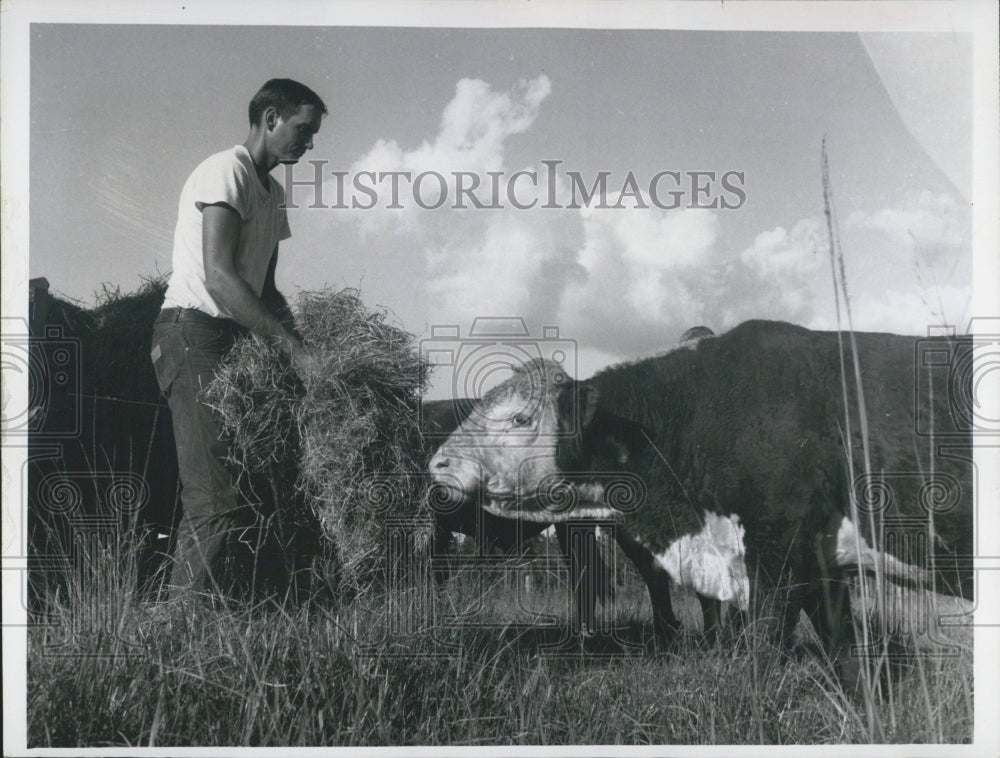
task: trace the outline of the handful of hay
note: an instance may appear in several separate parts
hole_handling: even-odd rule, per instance
[[[268,341],[252,333],[238,340],[205,393],[205,401],[217,411],[230,442],[230,457],[247,474],[298,469],[293,492],[279,493],[278,509],[293,508],[300,492],[318,520],[325,544],[334,549],[341,589],[361,592],[384,566],[387,553],[385,524],[387,518],[412,517],[420,513],[422,470],[418,416],[419,398],[427,383],[427,366],[414,347],[414,336],[390,323],[385,310],[368,311],[355,289],[301,293],[295,307],[296,325],[304,343],[317,360],[318,370],[302,382],[284,356]]]

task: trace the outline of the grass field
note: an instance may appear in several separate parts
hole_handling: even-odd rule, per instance
[[[616,627],[617,643],[597,636],[583,639],[569,634],[568,596],[562,578],[545,575],[526,593],[522,573],[464,572],[440,584],[374,591],[345,606],[198,602],[191,606],[141,600],[122,582],[93,582],[45,597],[46,624],[29,630],[27,721],[30,747],[182,746],[684,744],[967,742],[972,737],[973,686],[971,649],[956,657],[918,657],[894,670],[893,682],[868,712],[861,695],[845,693],[802,627],[791,646],[783,648],[761,631],[769,625],[764,611],[739,635],[708,646],[697,634],[684,634],[665,651],[653,644],[648,600],[637,576],[626,573],[605,628]]]

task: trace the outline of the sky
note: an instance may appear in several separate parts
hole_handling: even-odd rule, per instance
[[[55,293],[89,303],[105,283],[133,291],[144,277],[170,272],[172,233],[181,185],[199,161],[247,138],[246,104],[263,81],[273,76],[294,77],[316,90],[330,107],[312,151],[289,173],[276,168],[276,179],[292,179],[291,239],[282,244],[277,281],[285,295],[326,287],[357,287],[370,306],[384,306],[421,341],[467,336],[477,317],[523,317],[529,337],[570,356],[570,370],[582,379],[605,365],[667,351],[687,328],[701,323],[720,333],[750,318],[780,319],[823,330],[837,327],[821,174],[821,144],[827,142],[831,186],[855,329],[921,334],[937,323],[963,326],[972,315],[972,38],[969,34],[563,29],[491,29],[35,24],[30,31],[30,275],[47,277]],[[419,192],[402,179],[399,208],[391,208],[389,181],[377,185],[378,203],[363,209],[372,195],[349,190],[366,171],[424,173]],[[470,172],[481,180],[479,199],[490,206],[488,171],[500,176],[500,208],[457,207],[454,172]],[[606,175],[607,202],[573,202],[573,171],[584,188]],[[452,368],[436,371],[430,397],[449,395]],[[521,170],[537,172],[537,186],[521,175],[510,200],[507,182]],[[441,190],[438,175],[445,181],[445,203],[430,210]]]

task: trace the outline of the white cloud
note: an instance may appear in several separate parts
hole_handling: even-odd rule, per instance
[[[719,218],[714,212],[705,210],[610,209],[582,208],[580,214],[585,238],[576,255],[577,276],[568,281],[563,296],[560,318],[571,332],[583,335],[596,347],[603,350],[616,349],[627,355],[630,350],[649,350],[649,341],[654,340],[660,348],[674,341],[687,326],[703,320],[705,308],[704,288],[711,285],[713,266],[718,263],[717,239]]]
[[[474,193],[489,205],[491,194],[485,179],[487,172],[505,170],[504,155],[506,139],[529,129],[537,117],[542,104],[551,91],[551,83],[544,74],[534,79],[521,81],[509,92],[497,92],[486,82],[475,79],[462,79],[457,82],[454,96],[443,110],[438,135],[408,151],[391,139],[379,139],[369,151],[357,159],[348,169],[346,194],[352,196],[363,206],[374,204],[371,208],[350,209],[341,213],[340,218],[356,223],[364,236],[393,231],[418,234],[433,227],[457,200],[454,172],[472,172],[484,182]],[[373,203],[368,194],[351,191],[351,182],[363,172],[373,172],[377,176],[364,178],[365,186],[374,186],[379,199]],[[447,198],[440,210],[430,212],[413,199],[416,192],[425,206],[435,205],[440,193],[439,176],[446,181]],[[390,175],[377,182],[378,173],[404,172],[409,176],[393,179]],[[397,207],[386,207],[393,204],[393,180],[397,183]]]
[[[929,327],[943,325],[956,326],[961,332],[967,322],[970,302],[970,287],[940,286],[929,292],[887,290],[880,292],[862,289],[857,297],[852,296],[852,319],[855,329],[862,331],[875,331],[926,336]],[[828,314],[818,313],[804,325],[817,329],[836,329],[836,319]]]
[[[567,274],[563,263],[555,261],[559,248],[554,229],[542,220],[537,213],[497,212],[497,216],[486,214],[481,223],[463,227],[465,232],[449,236],[439,246],[429,251],[429,277],[426,290],[438,308],[446,311],[459,322],[469,323],[476,315],[519,315],[533,321],[551,319],[561,284],[553,281],[555,300],[546,304],[547,297],[538,288],[547,278],[547,268],[558,278]]]
[[[800,279],[811,278],[817,274],[827,248],[826,231],[817,219],[809,218],[798,221],[789,233],[783,226],[759,234],[751,247],[741,253],[740,258],[743,263],[766,279],[796,277]]]
[[[484,81],[464,78],[457,83],[455,96],[443,112],[440,133],[432,146],[425,146],[413,156],[418,167],[420,158],[432,156],[436,162],[449,152],[456,161],[450,165],[462,163],[487,170],[498,170],[504,142],[509,136],[524,132],[534,123],[542,103],[551,92],[551,82],[544,74],[532,80],[521,80],[512,93],[497,93]],[[442,165],[435,162],[429,165]]]
[[[956,259],[969,253],[969,209],[965,206],[959,206],[951,196],[922,192],[915,200],[902,207],[884,208],[871,213],[856,211],[848,216],[845,226],[847,232],[874,234],[883,255],[889,254],[901,262],[911,262],[917,255],[923,262],[932,263],[943,262],[947,265],[953,265]]]
[[[850,214],[844,225],[843,245],[847,259],[848,287],[854,302],[857,289],[859,328],[901,331],[923,334],[929,324],[960,323],[969,316],[972,280],[971,217],[968,207],[957,203],[952,197],[921,192],[897,206]]]
[[[741,291],[733,292],[725,321],[727,327],[748,317],[774,319],[802,323],[810,319],[818,297],[832,290],[825,228],[817,217],[799,220],[789,231],[782,226],[759,234],[752,245],[740,254],[739,259],[745,268],[740,286]],[[732,305],[737,305],[740,312],[738,317]]]
[[[559,325],[562,337],[578,342],[581,374],[591,374],[601,363],[653,354],[673,346],[685,330],[700,323],[720,332],[748,319],[767,318],[832,329],[836,324],[825,218],[818,215],[761,231],[744,250],[726,248],[722,232],[723,212],[704,209],[660,210],[640,191],[647,208],[595,207],[519,210],[502,197],[503,208],[486,210],[422,209],[409,200],[401,210],[377,209],[337,214],[346,217],[384,265],[406,264],[420,317],[428,324],[470,324],[476,316],[522,316],[533,332],[542,326]],[[968,210],[948,197],[923,193],[884,208],[852,213],[839,226],[856,329],[921,334],[933,323],[960,323],[967,313],[971,281]],[[452,100],[443,109],[438,133],[409,151],[390,138],[379,140],[353,164],[351,171],[472,172],[502,171],[509,178],[508,139],[531,129],[552,89],[548,78],[543,75],[502,92],[479,80],[459,80]],[[518,197],[523,203],[548,197],[541,166],[528,167],[539,172],[539,186],[518,184]],[[567,180],[558,178],[556,197],[564,207],[571,198]],[[622,176],[609,178],[611,206]]]
[[[432,172],[445,178],[449,195],[442,207],[431,211],[415,202],[411,182],[399,178],[399,209],[390,209],[391,187],[388,177],[378,187],[379,201],[375,208],[338,212],[384,258],[418,255],[423,263],[417,286],[423,299],[423,314],[429,323],[469,324],[478,315],[520,315],[531,321],[551,323],[557,309],[563,279],[567,274],[566,257],[575,231],[570,227],[573,212],[562,212],[555,216],[540,210],[519,210],[507,198],[506,183],[515,170],[507,165],[507,140],[531,128],[552,88],[548,77],[542,76],[518,82],[510,91],[499,91],[482,80],[462,79],[456,85],[454,98],[443,108],[438,134],[407,150],[394,139],[380,139],[349,167],[348,178],[360,172],[408,172],[414,181],[422,172]],[[480,187],[473,193],[484,205],[499,204],[500,208],[475,209],[467,196],[465,209],[454,209],[457,197],[453,172],[470,172],[480,178]],[[524,204],[544,195],[545,186],[533,188],[529,180],[517,183],[517,199]],[[438,196],[438,180],[430,174],[423,190],[425,205]],[[503,172],[499,195],[495,199],[487,172]]]
[[[897,206],[851,213],[841,227],[841,241],[852,322],[855,329],[925,335],[928,325],[961,323],[968,318],[971,293],[971,257],[969,216],[952,198],[922,193]],[[800,220],[789,233],[782,226],[758,235],[752,246],[739,255],[754,283],[739,303],[740,311],[753,310],[761,317],[778,318],[821,329],[836,329],[837,322],[826,228],[819,218]],[[841,325],[847,328],[847,309],[841,312]]]

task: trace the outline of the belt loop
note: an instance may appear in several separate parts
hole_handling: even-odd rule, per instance
[[[176,308],[174,313],[173,324],[177,324],[181,317],[183,310],[181,307]]]

